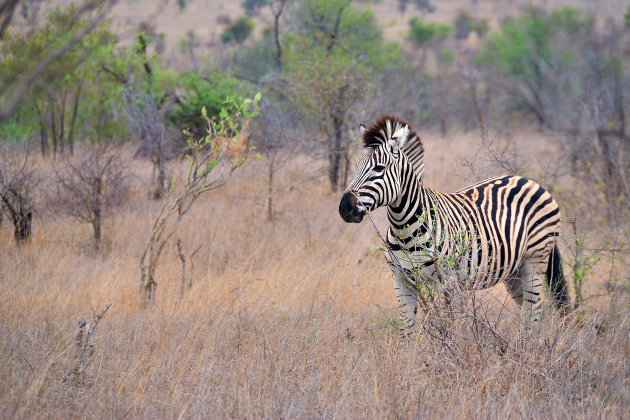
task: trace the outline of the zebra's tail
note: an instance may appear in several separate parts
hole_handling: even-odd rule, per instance
[[[561,256],[557,245],[555,245],[550,255],[546,276],[548,285],[557,308],[566,314],[570,308],[570,302],[568,294],[568,287],[562,271]]]

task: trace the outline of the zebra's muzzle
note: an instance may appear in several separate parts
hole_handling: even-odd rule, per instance
[[[350,192],[346,192],[342,197],[339,207],[339,213],[341,217],[345,222],[350,223],[359,223],[361,222],[366,211],[365,207],[359,202],[357,198],[354,194]]]

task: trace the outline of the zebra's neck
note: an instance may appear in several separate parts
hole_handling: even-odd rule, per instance
[[[403,234],[399,231],[418,223],[418,218],[423,216],[427,211],[431,211],[434,206],[434,197],[430,190],[423,187],[422,179],[416,168],[407,163],[401,169],[401,192],[398,198],[388,206],[388,217],[390,224],[393,229],[395,234]]]

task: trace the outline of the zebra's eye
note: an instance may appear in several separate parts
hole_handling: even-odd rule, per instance
[[[372,174],[373,173],[377,175],[378,175],[382,174],[385,170],[386,169],[385,166],[380,165],[376,165],[372,170]]]

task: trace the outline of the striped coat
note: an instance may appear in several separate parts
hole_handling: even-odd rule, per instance
[[[490,179],[451,194],[446,194],[423,187],[424,151],[421,140],[408,123],[393,116],[384,115],[362,132],[364,145],[370,151],[358,162],[356,175],[341,200],[339,210],[341,217],[347,222],[360,222],[364,215],[386,205],[390,224],[386,240],[404,327],[412,327],[417,303],[417,289],[422,284],[444,281],[444,272],[451,272],[465,287],[480,288],[492,287],[502,280],[516,302],[522,306],[528,317],[538,318],[540,299],[544,280],[550,285],[554,300],[560,308],[569,304],[556,243],[560,228],[560,213],[558,205],[548,192],[535,182],[518,176],[507,176]],[[444,269],[453,266],[457,270]]]

